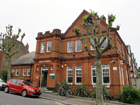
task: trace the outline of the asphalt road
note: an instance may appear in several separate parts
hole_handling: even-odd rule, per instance
[[[13,93],[3,93],[5,92],[0,90],[0,105],[62,105],[62,104],[56,101],[39,98],[33,97],[22,97],[21,95]]]

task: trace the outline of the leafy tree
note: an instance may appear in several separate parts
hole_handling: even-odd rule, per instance
[[[7,76],[7,80],[11,79],[11,57],[17,53],[18,53],[19,50],[22,43],[22,41],[25,35],[25,33],[22,34],[21,38],[20,42],[21,41],[19,45],[18,46],[14,45],[16,44],[16,40],[19,38],[21,31],[21,29],[18,29],[18,33],[17,34],[13,34],[13,26],[12,25],[8,25],[7,27],[6,25],[6,33],[0,33],[0,37],[2,41],[2,43],[0,43],[0,49],[3,50],[4,53],[8,62],[8,67]],[[14,48],[17,49],[13,52],[10,51]]]
[[[87,51],[89,56],[90,56],[94,59],[96,68],[96,101],[97,105],[104,105],[103,92],[102,80],[101,67],[101,57],[103,53],[110,49],[111,49],[112,45],[111,46],[110,41],[111,39],[109,35],[111,28],[112,30],[112,25],[115,19],[115,16],[112,14],[108,15],[108,19],[107,30],[105,36],[102,36],[101,30],[100,27],[100,21],[104,18],[103,16],[99,17],[99,15],[95,12],[91,10],[91,11],[87,16],[83,17],[83,21],[82,24],[86,32],[86,35],[85,35],[81,32],[79,31],[79,27],[75,27],[75,29],[74,30],[76,35],[81,35],[82,39],[81,37],[82,44],[83,42],[85,46],[84,47],[86,51]],[[88,48],[86,39],[87,40],[88,40],[90,44],[95,50],[95,54],[91,54],[90,50]],[[93,20],[94,16],[97,22],[97,28],[98,28],[96,31],[96,26],[94,21]],[[102,47],[103,43],[107,40],[107,44],[103,49]],[[119,26],[117,26],[117,31],[119,28]]]

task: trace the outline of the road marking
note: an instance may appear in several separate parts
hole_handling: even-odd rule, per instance
[[[62,102],[55,101],[56,104],[61,105],[65,105],[61,103]]]

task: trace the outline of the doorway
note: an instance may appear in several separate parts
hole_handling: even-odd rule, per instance
[[[40,82],[40,87],[47,87],[47,79],[48,67],[47,65],[43,65],[42,67],[41,65],[41,69]]]
[[[41,87],[47,87],[47,75],[48,71],[42,71],[43,76],[42,77],[42,82]]]

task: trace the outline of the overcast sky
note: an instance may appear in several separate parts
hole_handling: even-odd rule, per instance
[[[140,64],[140,53],[139,55],[140,49],[139,50],[140,42],[140,31],[139,33],[140,27],[140,0],[0,0],[0,32],[5,32],[5,27],[9,24],[13,25],[14,30],[14,34],[18,32],[18,28],[22,28],[22,34],[24,31],[26,35],[24,39],[23,38],[23,42],[25,45],[29,42],[29,51],[35,51],[36,49],[36,41],[37,33],[40,32],[50,31],[51,32],[56,28],[60,29],[63,34],[67,29],[74,21],[80,14],[84,9],[88,11],[91,9],[98,12],[99,15],[104,15],[107,17],[108,13],[112,13],[116,15],[116,19],[113,26],[119,25],[121,26],[119,31],[118,32],[125,43],[127,45],[129,44],[131,47],[131,51],[133,52],[137,62],[139,66]]]

